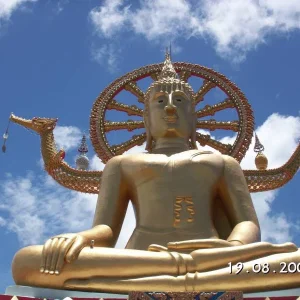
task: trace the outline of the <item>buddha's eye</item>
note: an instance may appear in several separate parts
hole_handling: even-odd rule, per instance
[[[175,100],[178,102],[182,102],[182,99],[178,98]]]
[[[159,99],[158,102],[159,103],[163,103],[163,99]]]

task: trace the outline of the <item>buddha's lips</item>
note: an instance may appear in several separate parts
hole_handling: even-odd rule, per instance
[[[168,123],[177,123],[175,122],[179,119],[178,118],[177,116],[165,116],[163,119]]]

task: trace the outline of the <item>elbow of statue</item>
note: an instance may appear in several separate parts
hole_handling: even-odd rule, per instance
[[[249,244],[254,243],[261,242],[261,232],[260,227],[258,223],[257,224],[253,222],[251,223],[253,224],[252,227],[253,228],[250,232],[250,229],[249,232],[245,239],[247,242],[244,244]]]
[[[244,221],[242,222],[237,224],[228,238],[228,241],[232,242],[235,241],[239,241],[242,245],[249,244],[259,242],[261,241],[261,232],[260,227],[258,221]]]

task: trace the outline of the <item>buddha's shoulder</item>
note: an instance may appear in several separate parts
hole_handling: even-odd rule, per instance
[[[239,164],[233,157],[216,152],[209,151],[205,150],[187,150],[189,151],[182,152],[173,156],[172,156],[174,160],[177,155],[179,160],[184,159],[189,159],[195,161],[203,160],[220,164]],[[159,159],[165,160],[166,156],[161,154],[156,154],[145,152],[140,153],[124,154],[116,156],[110,159],[107,164],[112,166],[116,166],[127,165],[127,163],[132,164],[139,164],[142,162],[155,160]]]
[[[223,160],[223,155],[219,153],[206,150],[198,150],[194,149],[196,150],[191,150],[187,151],[188,157],[189,155],[192,160],[202,159],[213,160]]]
[[[116,165],[122,165],[126,163],[130,163],[139,161],[144,159],[149,156],[149,153],[145,152],[146,153],[138,153],[124,154],[115,156],[109,160],[107,164]]]
[[[224,165],[225,164],[239,164],[234,158],[228,155],[222,154],[218,152],[214,152],[205,150],[190,150],[188,151],[191,159],[194,160],[199,160],[203,161],[204,160],[208,161],[213,162]]]

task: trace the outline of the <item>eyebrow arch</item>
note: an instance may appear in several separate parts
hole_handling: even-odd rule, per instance
[[[184,96],[182,97],[187,98],[186,94],[182,91],[174,91],[173,94],[173,95],[177,96],[176,95]]]
[[[167,96],[170,94],[167,92],[159,92],[157,93],[156,93],[154,98],[156,99],[157,98],[161,96]]]

